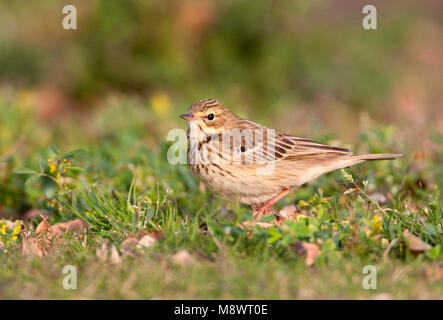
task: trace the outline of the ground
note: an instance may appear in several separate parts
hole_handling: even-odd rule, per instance
[[[35,116],[33,109],[17,98],[0,102],[0,111],[6,121],[2,121],[2,143],[0,200],[3,219],[0,223],[0,299],[30,298],[199,299],[340,299],[344,298],[373,299],[443,299],[442,264],[442,138],[435,134],[432,139],[434,150],[423,152],[402,150],[396,139],[396,128],[376,125],[361,133],[354,148],[372,152],[405,152],[405,158],[393,161],[372,162],[323,176],[279,201],[275,207],[285,219],[276,223],[273,214],[258,221],[252,221],[252,212],[247,206],[221,199],[205,189],[184,165],[171,165],[165,158],[171,142],[166,141],[165,126],[157,124],[155,112],[135,102],[120,101],[87,116],[71,115],[57,123],[44,123]],[[73,290],[72,272],[64,270],[65,266],[74,266],[77,279]],[[168,121],[168,129],[185,125]],[[331,142],[319,135],[320,142]]]

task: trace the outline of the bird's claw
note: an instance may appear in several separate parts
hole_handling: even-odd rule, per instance
[[[270,213],[272,208],[272,205],[266,204],[260,206],[255,208],[253,212],[254,219],[255,218],[259,218],[264,216]]]

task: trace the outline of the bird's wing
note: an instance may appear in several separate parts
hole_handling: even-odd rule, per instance
[[[276,159],[280,157],[282,161],[296,161],[308,159],[320,159],[332,157],[352,155],[352,152],[348,149],[330,146],[313,141],[288,135],[281,134],[276,136],[275,143],[276,141]]]
[[[234,155],[242,156],[242,163],[256,163],[274,161],[278,162],[283,161],[317,160],[333,157],[351,155],[351,151],[347,149],[330,146],[309,140],[275,132],[274,134],[268,132],[262,135],[256,135],[251,138],[245,137],[242,141],[240,148],[234,148]]]

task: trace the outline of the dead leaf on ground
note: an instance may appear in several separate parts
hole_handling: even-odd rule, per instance
[[[288,205],[290,206],[286,206],[282,209],[279,212],[276,216],[276,219],[275,224],[280,225],[287,220],[292,221],[292,220],[296,220],[299,216],[304,216],[308,217],[309,216],[305,213],[297,211],[297,209],[295,205]]]
[[[406,243],[406,245],[410,251],[418,253],[424,252],[432,248],[429,244],[423,241],[419,238],[408,231],[404,229],[403,233],[403,237]]]
[[[147,235],[149,235],[155,238],[155,240],[159,240],[161,239],[163,235],[163,231],[161,230],[141,230],[136,237],[139,241],[140,240]]]
[[[96,255],[100,261],[105,262],[106,262],[108,254],[108,247],[106,243],[103,243],[101,247],[96,249]]]
[[[49,240],[57,236],[61,236],[66,233],[73,231],[77,236],[86,230],[88,226],[87,223],[80,219],[77,219],[66,222],[59,223],[51,226],[51,225],[46,219],[43,215],[41,215],[42,219],[43,219],[37,227],[35,232],[36,236],[47,235]]]
[[[146,230],[148,233],[149,234],[155,238],[156,240],[160,240],[163,236],[163,231],[161,230]]]
[[[297,242],[291,247],[297,255],[302,256],[305,258],[305,262],[307,266],[310,266],[314,264],[316,258],[320,252],[320,247],[316,244],[304,242],[297,240]]]
[[[279,211],[279,214],[282,218],[287,219],[295,218],[296,209],[295,205],[294,205],[285,206],[285,207]]]
[[[128,238],[124,240],[121,244],[121,246],[123,251],[131,251],[135,249],[139,241],[136,238],[132,237],[128,237]]]
[[[442,280],[443,278],[443,268],[442,268],[438,266],[430,266],[426,268],[425,272],[425,276],[430,279],[433,280]]]
[[[112,264],[119,264],[123,261],[122,260],[115,246],[112,246],[111,251],[110,260]]]
[[[74,234],[78,235],[86,230],[88,226],[87,223],[80,219],[76,219],[70,221],[56,224],[52,226],[51,231],[56,235],[60,236],[64,234],[65,233],[73,231],[75,233]]]
[[[40,249],[38,245],[38,239],[32,238],[30,239],[24,239],[22,243],[22,255],[25,256],[36,255],[40,257],[44,254],[43,253]]]
[[[153,237],[149,235],[145,235],[144,237],[140,239],[136,245],[136,247],[137,249],[146,248],[152,247],[155,243],[156,241]]]
[[[24,239],[22,243],[22,255],[25,256],[36,256],[41,257],[44,255],[48,254],[49,251],[51,246],[49,240],[43,239],[33,238],[29,238],[31,239]]]
[[[38,236],[42,235],[47,233],[51,227],[51,226],[44,216],[41,216],[43,220],[40,223],[37,227],[35,233]]]
[[[181,250],[173,256],[172,255],[171,261],[175,264],[183,266],[187,266],[193,263],[194,261],[194,259],[190,253],[186,250]]]

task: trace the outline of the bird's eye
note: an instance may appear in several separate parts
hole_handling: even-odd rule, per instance
[[[216,116],[212,113],[211,113],[207,116],[208,120],[212,121],[215,117]]]

